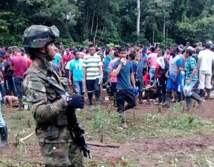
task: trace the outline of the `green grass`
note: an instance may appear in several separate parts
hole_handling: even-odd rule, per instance
[[[98,111],[96,110],[91,112],[83,111],[77,116],[84,126],[88,135],[86,136],[90,140],[95,140],[99,141],[99,137],[102,132],[106,137],[107,141],[122,143],[133,142],[140,139],[164,138],[167,137],[181,137],[197,135],[200,133],[212,133],[214,130],[214,121],[208,121],[195,116],[178,112],[171,112],[167,115],[159,114],[147,114],[143,116],[136,118],[137,119],[130,118],[130,115],[128,115],[128,122],[129,128],[122,131],[117,129],[119,122],[119,115],[115,112],[111,112],[109,113],[105,111]]]

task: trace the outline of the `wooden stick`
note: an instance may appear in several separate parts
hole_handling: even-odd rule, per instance
[[[35,134],[35,132],[32,132],[32,133],[23,138],[19,139],[16,139],[16,144],[19,145],[17,144],[21,143],[29,138]]]
[[[121,146],[117,145],[105,144],[96,143],[88,142],[86,143],[89,145],[99,147],[107,147],[114,148],[118,148]]]

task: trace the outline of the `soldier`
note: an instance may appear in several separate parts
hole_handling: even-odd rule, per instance
[[[81,148],[77,144],[73,142],[69,127],[67,114],[69,113],[71,108],[83,108],[84,104],[84,98],[80,95],[66,93],[62,96],[57,93],[56,88],[65,92],[69,90],[68,84],[69,86],[68,80],[64,78],[65,83],[58,76],[50,64],[49,61],[53,60],[57,49],[54,43],[55,39],[60,36],[58,29],[54,26],[49,27],[40,25],[32,25],[25,30],[24,33],[23,43],[25,50],[30,56],[33,62],[25,74],[22,86],[23,88],[23,93],[26,95],[31,111],[36,122],[36,134],[40,147],[42,156],[45,162],[45,166],[50,167],[52,166],[57,167],[66,167],[70,166],[75,167],[84,167]]]

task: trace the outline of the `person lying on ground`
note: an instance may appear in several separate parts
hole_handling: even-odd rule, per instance
[[[15,106],[18,106],[18,98],[15,96],[6,95],[5,97],[4,95],[4,102],[6,105],[6,106],[11,108]]]

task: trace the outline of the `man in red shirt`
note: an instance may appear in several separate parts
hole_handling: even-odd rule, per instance
[[[13,76],[13,80],[16,93],[18,98],[19,106],[18,111],[21,111],[22,109],[22,87],[21,87],[23,79],[24,74],[27,69],[27,62],[26,58],[25,58],[21,55],[22,53],[20,49],[18,48],[17,47],[14,51],[14,55],[16,56],[12,57],[11,62],[11,69],[14,71]]]
[[[63,73],[66,75],[64,76],[68,78],[68,76],[69,70],[64,68],[67,66],[68,62],[72,60],[73,58],[74,60],[74,55],[70,53],[70,51],[68,47],[66,50],[66,54],[62,56],[64,57],[62,57],[63,62],[63,66],[62,70],[63,68]]]

